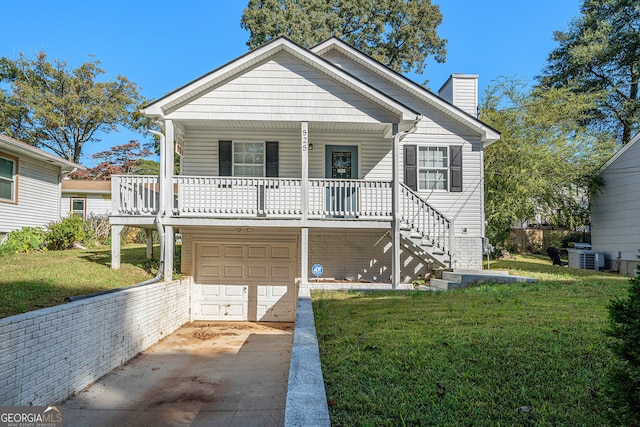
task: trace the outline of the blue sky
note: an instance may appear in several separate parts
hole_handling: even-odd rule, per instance
[[[31,55],[42,50],[47,53],[49,60],[66,61],[70,67],[75,67],[90,59],[90,55],[99,60],[109,79],[121,74],[138,84],[145,98],[155,99],[238,57],[247,51],[248,33],[240,28],[240,18],[248,0],[187,0],[179,1],[115,0],[99,2],[71,0],[24,0],[7,2],[2,6],[4,16],[0,41],[0,56],[15,58],[21,53]],[[515,76],[529,81],[539,74],[549,53],[555,46],[553,31],[566,29],[571,19],[579,15],[580,0],[538,0],[533,2],[513,0],[433,0],[443,12],[443,22],[438,31],[441,37],[448,39],[446,61],[443,65],[430,60],[422,76],[408,76],[418,82],[428,79],[430,88],[436,91],[452,72],[479,74],[481,92],[500,76]],[[90,154],[136,139],[143,141],[143,136],[124,131],[101,136],[104,142],[85,146],[81,163],[90,167],[95,163]]]

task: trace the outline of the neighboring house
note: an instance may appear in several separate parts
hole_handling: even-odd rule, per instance
[[[312,275],[325,279],[392,283],[394,287],[443,267],[481,269],[484,232],[483,149],[499,138],[499,133],[477,119],[477,75],[452,75],[441,90],[442,98],[333,37],[308,51],[285,38],[279,38],[193,81],[145,107],[143,112],[161,127],[161,177],[113,176],[112,268],[119,268],[119,234],[125,224],[149,228],[161,225],[165,238],[164,277],[173,271],[174,232],[182,236],[181,273],[194,278],[193,319],[293,320],[297,295],[295,284],[313,282]],[[180,175],[173,175],[173,151],[181,154]]]
[[[66,179],[62,181],[62,197],[60,214],[63,218],[72,214],[87,218],[93,216],[109,215],[112,209],[111,188],[111,180],[78,180]]]
[[[27,226],[44,226],[49,223],[60,219],[61,201],[61,181],[65,175],[77,169],[86,169],[82,166],[66,160],[9,137],[0,134],[0,239],[9,232]]]
[[[605,268],[619,271],[623,274],[633,275],[638,262],[640,244],[640,133],[619,150],[601,169],[599,175],[603,181],[603,187],[597,192],[591,196],[591,242],[593,250],[603,252],[605,256]]]

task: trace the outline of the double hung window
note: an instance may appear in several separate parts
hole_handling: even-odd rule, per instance
[[[419,146],[418,155],[418,190],[449,190],[449,185],[448,181],[449,173],[449,164],[448,147],[428,146]]]
[[[16,202],[17,163],[17,159],[0,155],[0,201],[5,202]]]

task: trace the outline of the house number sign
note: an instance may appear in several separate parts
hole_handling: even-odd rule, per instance
[[[308,150],[308,125],[305,121],[304,123],[303,121],[301,129],[301,133],[302,151],[304,152]]]
[[[323,269],[322,265],[318,264],[314,264],[312,267],[312,274],[317,278],[323,273]]]

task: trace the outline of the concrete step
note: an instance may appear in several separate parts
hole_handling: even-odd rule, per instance
[[[462,272],[456,271],[450,272],[444,271],[441,278],[448,281],[461,283],[463,285],[467,286],[471,284],[485,282],[511,283],[518,282],[525,282],[530,283],[538,281],[532,278],[526,277],[509,275],[508,272],[504,273],[485,272],[484,270],[481,272]]]

